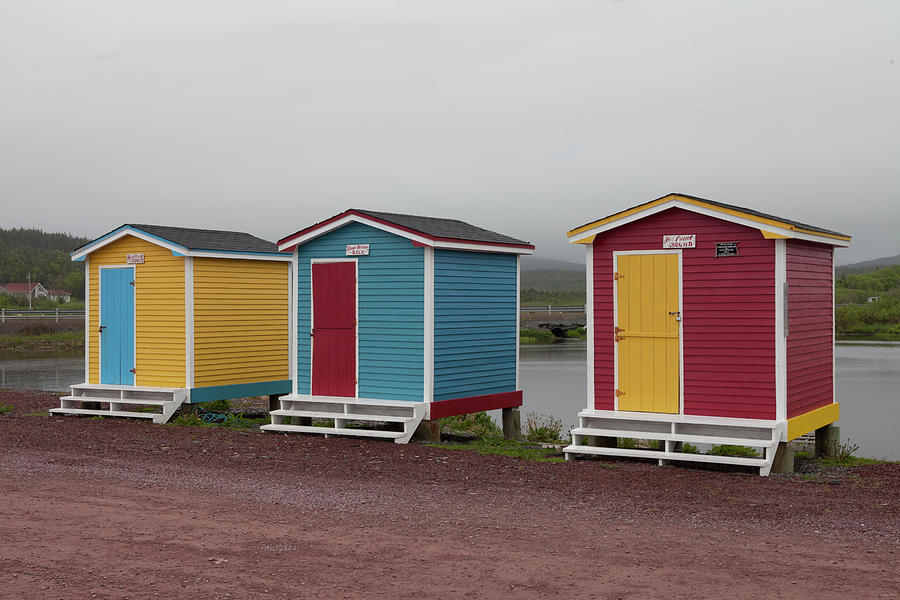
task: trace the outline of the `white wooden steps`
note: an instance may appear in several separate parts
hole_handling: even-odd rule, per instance
[[[391,439],[396,443],[404,444],[408,442],[426,414],[427,407],[425,403],[325,396],[292,395],[280,397],[280,409],[271,411],[272,424],[260,426],[263,431],[319,434],[328,437],[333,435],[371,437]],[[334,420],[332,426],[294,425],[289,422],[293,417]],[[367,428],[349,427],[350,422],[359,422],[367,424]],[[394,424],[402,424],[402,431],[398,431]]]
[[[60,397],[61,407],[50,409],[50,413],[56,415],[77,415],[150,419],[155,423],[166,423],[188,397],[188,390],[184,388],[169,388],[91,384],[84,383],[71,386],[71,395]],[[155,412],[146,412],[134,410],[126,410],[125,406],[132,407],[151,407]],[[101,408],[83,408],[83,403],[98,403]]]
[[[662,466],[672,460],[750,466],[759,468],[761,476],[766,476],[770,472],[778,445],[784,435],[784,425],[774,421],[701,417],[678,415],[585,410],[579,413],[579,426],[571,431],[573,443],[563,449],[567,461],[577,454],[657,459]],[[731,445],[746,446],[759,450],[762,455],[758,457],[726,456],[675,452],[676,442],[695,444]],[[587,439],[592,437],[629,438],[661,441],[662,450],[631,448],[611,448],[589,445]]]

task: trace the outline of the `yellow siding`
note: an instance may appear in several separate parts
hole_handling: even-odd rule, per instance
[[[288,280],[290,263],[254,260],[194,258],[194,387],[248,383],[289,379],[289,317],[290,305]]]
[[[169,250],[129,235],[89,253],[90,279],[89,352],[90,383],[99,383],[99,266],[126,264],[126,253],[144,253],[145,263],[135,265],[136,363],[135,386],[185,387],[185,311],[184,258],[173,256]]]

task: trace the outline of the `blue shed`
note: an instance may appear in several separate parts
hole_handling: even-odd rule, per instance
[[[272,423],[263,430],[383,437],[405,444],[422,421],[486,410],[515,408],[523,404],[518,382],[519,283],[519,256],[534,253],[532,244],[455,220],[352,209],[279,240],[279,250],[293,250],[294,275],[291,354],[292,393],[280,398],[280,408],[272,412]],[[333,428],[311,426],[311,418],[335,419]],[[347,427],[350,421],[369,423],[371,427]]]

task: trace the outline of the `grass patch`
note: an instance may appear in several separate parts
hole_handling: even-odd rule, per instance
[[[586,327],[579,327],[577,328],[568,330],[566,333],[566,337],[569,338],[582,339],[586,337]]]
[[[643,449],[660,450],[660,441],[658,440],[635,439],[631,438],[617,438],[617,447],[628,449]]]
[[[692,454],[700,454],[699,449],[695,446],[691,444],[687,443],[683,443],[681,447],[681,453]]]
[[[480,412],[442,418],[438,420],[441,431],[470,433],[475,435],[484,436],[499,435],[502,431],[500,427],[496,424],[486,412]]]
[[[10,413],[14,411],[14,408],[10,405],[0,405],[0,415],[6,414]]]
[[[707,454],[721,456],[730,456],[754,458],[759,456],[759,453],[753,448],[746,446],[724,444],[720,445],[714,445]]]
[[[553,448],[544,448],[531,443],[508,439],[498,436],[488,436],[463,444],[451,444],[447,443],[431,444],[431,446],[450,450],[471,450],[483,455],[495,455],[544,462],[564,462],[564,457],[561,456],[559,451]]]
[[[557,339],[552,332],[544,329],[522,328],[520,331],[520,344],[529,345],[546,344],[554,343]]]
[[[202,407],[180,413],[170,420],[168,424],[178,426],[211,427],[218,427],[237,430],[256,429],[261,425],[269,423],[271,419],[267,416],[251,418],[244,417],[243,413],[221,413],[208,410],[209,406],[216,403],[211,402]],[[217,401],[228,405],[228,400]]]
[[[39,349],[50,349],[57,350],[84,347],[84,331],[65,331],[64,332],[42,333],[34,335],[0,335],[0,351],[25,351]]]

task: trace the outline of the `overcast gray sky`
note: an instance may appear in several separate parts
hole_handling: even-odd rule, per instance
[[[566,244],[566,230],[673,191],[753,208],[851,234],[854,244],[838,254],[842,264],[900,252],[900,1],[844,1],[518,0],[388,1],[80,1],[0,0],[0,227],[32,226],[94,237],[126,222],[243,230],[274,240],[351,207],[457,218],[537,243],[540,256],[582,261],[583,252]]]

